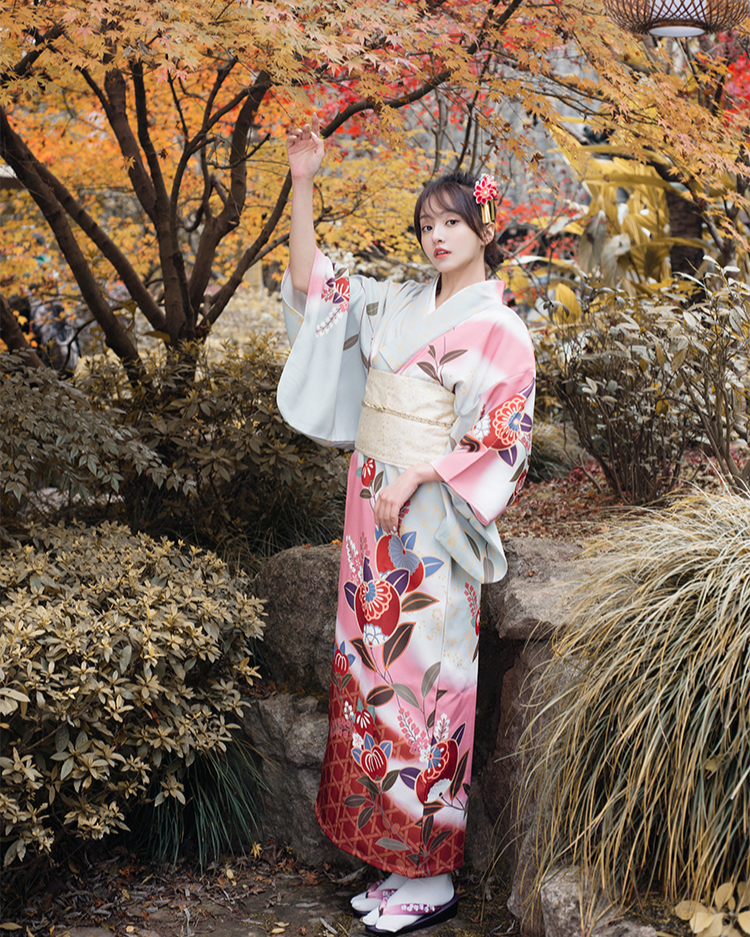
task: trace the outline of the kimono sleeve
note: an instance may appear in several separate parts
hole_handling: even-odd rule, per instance
[[[277,400],[281,413],[293,428],[321,443],[351,448],[355,439],[365,387],[372,336],[382,315],[388,283],[351,275],[342,267],[335,267],[319,250],[314,261],[307,294],[294,290],[288,270],[282,282],[282,296],[288,335],[292,346],[278,386]]]
[[[526,477],[531,444],[535,383],[535,368],[532,342],[525,325],[512,311],[506,308],[506,313],[486,332],[481,353],[481,364],[455,386],[457,419],[451,434],[452,451],[431,463],[452,493],[456,510],[466,516],[467,507],[480,525],[489,526],[518,495]]]

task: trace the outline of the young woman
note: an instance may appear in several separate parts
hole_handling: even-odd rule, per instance
[[[389,874],[351,902],[375,933],[404,933],[451,917],[457,909],[450,872],[462,866],[474,729],[480,584],[501,579],[507,568],[494,520],[513,500],[523,483],[530,449],[535,377],[532,344],[523,322],[502,301],[503,283],[484,279],[486,264],[497,265],[491,180],[452,174],[427,185],[415,205],[415,233],[438,275],[430,284],[380,282],[336,268],[317,250],[313,220],[313,181],[325,154],[317,119],[290,133],[286,144],[293,182],[289,269],[281,286],[292,349],[277,392],[280,410],[292,426],[321,442],[355,448],[350,464],[329,714],[329,734],[316,810],[323,831],[340,847]]]

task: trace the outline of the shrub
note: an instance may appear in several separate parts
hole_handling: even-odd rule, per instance
[[[184,776],[197,757],[222,752],[233,743],[231,715],[241,712],[240,681],[251,682],[258,675],[251,663],[251,642],[262,634],[261,603],[245,594],[243,581],[230,576],[226,566],[213,554],[140,535],[106,522],[97,528],[63,527],[32,531],[29,541],[0,553],[0,741],[2,842],[5,866],[23,859],[28,849],[48,852],[54,842],[69,835],[92,840],[126,827],[127,813],[152,789],[155,807],[168,800],[185,801]]]
[[[20,531],[30,518],[49,519],[49,506],[35,497],[39,488],[55,486],[58,493],[58,504],[85,501],[104,492],[116,494],[125,475],[133,477],[144,475],[154,487],[189,489],[184,480],[165,466],[156,453],[137,439],[132,429],[111,421],[111,416],[95,409],[83,391],[60,379],[58,373],[48,368],[26,368],[20,357],[0,353],[0,516],[6,534]]]
[[[545,832],[540,863],[542,877],[558,862],[573,863],[595,875],[606,892],[628,897],[636,890],[658,884],[670,898],[707,895],[720,884],[749,878],[750,858],[747,821],[750,807],[750,503],[739,495],[695,493],[673,504],[668,511],[610,525],[606,533],[588,544],[585,578],[556,643],[557,656],[548,675],[556,688],[543,702],[538,724],[545,727],[532,790],[538,803],[550,806],[541,816]]]
[[[339,450],[321,447],[292,429],[281,417],[276,404],[276,390],[284,359],[271,335],[256,335],[242,351],[227,345],[221,360],[198,351],[198,359],[174,356],[151,362],[147,392],[125,383],[120,365],[103,360],[89,361],[87,372],[76,379],[92,400],[105,401],[118,424],[133,430],[142,441],[194,487],[188,498],[177,491],[157,490],[150,480],[132,473],[122,483],[124,518],[136,529],[179,535],[223,550],[231,540],[245,539],[248,551],[272,552],[294,543],[317,540],[316,526],[322,527],[319,537],[327,541],[339,535],[343,524],[343,494],[347,465]]]
[[[543,378],[551,383],[584,448],[598,461],[612,491],[622,500],[639,504],[651,502],[675,487],[680,480],[684,452],[689,444],[701,438],[703,430],[698,417],[686,407],[687,393],[672,361],[663,351],[671,340],[661,319],[659,299],[644,299],[609,290],[594,290],[583,297],[580,319],[557,324],[553,337],[544,334],[538,338],[537,353]]]
[[[750,382],[748,363],[750,356],[750,285],[727,278],[728,270],[707,275],[705,282],[693,294],[698,296],[687,308],[672,293],[660,297],[659,310],[661,329],[669,339],[662,344],[662,357],[675,375],[681,390],[680,405],[687,410],[700,430],[703,443],[715,458],[725,480],[737,493],[750,494],[750,461],[740,462],[737,457],[737,439],[749,442]]]

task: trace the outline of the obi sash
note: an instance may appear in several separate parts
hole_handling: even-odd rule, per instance
[[[446,454],[451,429],[456,419],[454,408],[455,394],[439,384],[371,368],[368,374],[361,414],[356,433],[355,448],[365,456],[401,468],[432,461]]]

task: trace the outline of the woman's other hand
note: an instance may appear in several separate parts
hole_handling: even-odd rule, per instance
[[[400,512],[404,504],[414,493],[421,483],[439,481],[440,477],[435,469],[428,463],[423,463],[407,469],[396,479],[380,491],[377,496],[374,509],[374,522],[387,532],[397,532]]]
[[[287,153],[293,181],[312,180],[320,168],[325,154],[325,147],[323,139],[319,134],[320,130],[319,120],[316,114],[312,114],[311,123],[290,131],[287,136]]]

